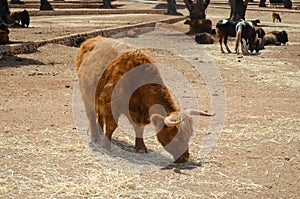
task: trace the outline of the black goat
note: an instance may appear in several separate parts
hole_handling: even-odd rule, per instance
[[[224,44],[228,53],[231,53],[230,49],[228,47],[227,42],[228,36],[235,37],[236,35],[236,26],[238,22],[239,21],[221,20],[216,25],[216,36],[219,41],[222,54],[223,53],[225,53],[222,46],[222,41],[224,38]]]

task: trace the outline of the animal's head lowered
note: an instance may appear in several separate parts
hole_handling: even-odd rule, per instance
[[[189,110],[184,112],[179,111],[177,112],[173,112],[165,117],[159,114],[154,114],[151,116],[151,120],[156,129],[157,135],[158,140],[164,147],[173,157],[176,163],[181,163],[189,161],[189,151],[188,146],[190,138],[193,134],[193,130],[192,119],[191,115],[195,115],[212,116],[212,115],[204,112],[193,110]]]
[[[258,37],[258,35],[257,33],[253,41],[249,43],[249,48],[250,52],[253,52],[255,50],[257,54],[261,48],[262,50],[263,48],[262,39]]]

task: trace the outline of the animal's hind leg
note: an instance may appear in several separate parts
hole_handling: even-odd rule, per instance
[[[221,52],[224,53],[226,52],[223,50],[222,43],[222,39],[219,40]]]
[[[100,141],[99,129],[96,122],[96,113],[93,111],[87,111],[87,115],[89,122],[89,131],[91,135],[91,142],[94,143],[99,143]]]
[[[224,39],[224,43],[227,51],[229,52],[227,53],[231,53],[231,51],[228,46],[227,43],[227,41],[228,37],[225,37]]]
[[[147,153],[147,149],[144,142],[143,138],[143,134],[144,128],[139,126],[136,126],[134,127],[136,136],[135,141],[135,146],[136,152],[141,153]]]
[[[111,147],[111,145],[112,135],[113,133],[117,127],[117,125],[116,121],[115,121],[113,116],[111,117],[107,117],[104,119],[105,123],[105,136],[103,136],[103,138],[101,142],[101,147],[107,149],[108,151]]]
[[[99,128],[100,135],[103,135],[104,127],[104,120],[102,115],[98,115],[98,123],[100,127],[100,130]]]

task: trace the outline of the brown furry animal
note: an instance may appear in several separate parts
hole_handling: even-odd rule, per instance
[[[7,25],[2,23],[1,25],[0,23],[0,45],[8,44],[9,42],[9,36],[8,36],[10,31],[9,30],[7,26]]]
[[[277,20],[277,22],[281,22],[281,18],[279,14],[280,13],[277,13],[273,12],[272,15],[272,19],[274,24]]]
[[[198,115],[213,116],[207,113],[198,111],[181,111],[176,105],[168,89],[164,84],[153,57],[147,51],[114,39],[101,37],[99,36],[85,41],[81,46],[77,55],[76,65],[79,81],[79,85],[86,111],[90,124],[91,136],[92,142],[101,142],[102,147],[109,149],[111,144],[112,135],[118,125],[118,120],[120,115],[124,114],[132,124],[136,133],[135,144],[136,151],[144,153],[148,152],[143,139],[143,131],[145,126],[152,123],[156,129],[158,141],[162,144],[167,151],[172,154],[176,162],[185,162],[189,160],[188,143],[193,131],[191,115]],[[105,135],[101,139],[100,135],[105,126]],[[99,124],[99,127],[96,126],[96,120]]]
[[[284,30],[282,31],[273,31],[266,34],[263,38],[263,42],[265,46],[268,45],[281,45],[281,43],[286,44],[288,41],[288,34]]]
[[[24,27],[28,27],[30,22],[30,18],[29,14],[27,10],[22,10],[24,11],[12,12],[10,13],[10,17],[13,22],[20,24],[21,21],[21,26]]]
[[[195,36],[195,41],[199,44],[213,44],[214,42],[214,38],[210,35],[212,34],[206,33],[200,33]]]
[[[187,34],[192,34],[201,33],[205,32],[210,33],[212,32],[212,21],[208,19],[199,19],[197,20],[187,20],[183,23],[186,24],[188,24],[190,27],[190,32]]]

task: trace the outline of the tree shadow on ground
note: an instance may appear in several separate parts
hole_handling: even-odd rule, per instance
[[[259,25],[259,27],[266,27],[279,28],[289,28],[292,26],[282,25],[274,25],[276,24],[272,25],[268,25],[264,24],[265,25]]]
[[[167,9],[167,5],[168,7],[167,3],[158,3],[160,4],[156,4],[154,7],[154,9]],[[184,5],[176,5],[176,9],[186,9],[186,6]]]
[[[46,64],[37,60],[26,58],[22,58],[15,55],[4,55],[0,61],[0,68],[3,67],[18,67],[30,65],[44,65]]]

